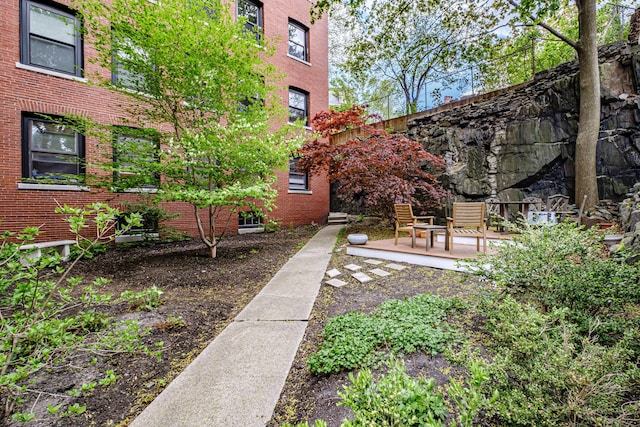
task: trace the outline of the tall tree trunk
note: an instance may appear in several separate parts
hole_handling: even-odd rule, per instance
[[[579,13],[579,23],[580,35],[576,48],[579,60],[579,84],[580,92],[578,132],[575,149],[575,200],[576,204],[580,203],[585,194],[587,197],[585,208],[591,207],[597,204],[599,200],[596,167],[596,151],[600,126],[600,116],[601,110],[599,69],[596,26],[596,9],[595,0],[575,0]]]

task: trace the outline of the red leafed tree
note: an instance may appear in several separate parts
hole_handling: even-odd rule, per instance
[[[445,166],[443,158],[429,153],[420,144],[400,134],[391,134],[370,124],[376,116],[366,114],[366,106],[354,106],[344,111],[324,111],[317,114],[311,122],[314,130],[321,136],[308,142],[300,149],[299,169],[310,173],[322,171],[327,171],[330,181],[337,183],[336,196],[345,201],[352,201],[362,197],[370,213],[392,217],[394,203],[409,203],[413,205],[415,214],[427,214],[440,207],[447,193],[434,174]],[[331,136],[349,128],[357,128],[355,136],[344,143],[336,144],[332,143]]]

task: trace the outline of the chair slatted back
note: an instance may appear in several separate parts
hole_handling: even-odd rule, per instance
[[[569,210],[569,197],[561,194],[557,194],[548,197],[547,202],[547,210],[554,212],[565,212]]]
[[[409,204],[395,204],[394,206],[395,210],[396,222],[400,224],[406,225],[415,221],[414,216],[412,210],[412,206]]]
[[[524,202],[526,211],[545,211],[546,206],[545,205],[542,199],[537,197],[528,197],[523,199],[523,204]]]
[[[453,203],[453,227],[484,227],[485,222],[485,202],[465,202],[461,203]]]

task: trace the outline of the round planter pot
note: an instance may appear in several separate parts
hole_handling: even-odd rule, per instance
[[[616,244],[620,243],[624,236],[623,234],[608,234],[604,236],[603,242],[609,247],[611,247]]]
[[[348,242],[353,245],[363,245],[367,242],[368,238],[369,237],[365,234],[349,234],[347,237]]]

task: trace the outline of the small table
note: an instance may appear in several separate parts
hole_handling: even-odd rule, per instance
[[[448,250],[448,244],[447,227],[440,225],[418,224],[413,225],[412,236],[412,247],[415,247],[416,235],[416,230],[426,230],[426,250],[428,251],[429,247],[434,247],[434,231],[445,231],[445,250]]]

